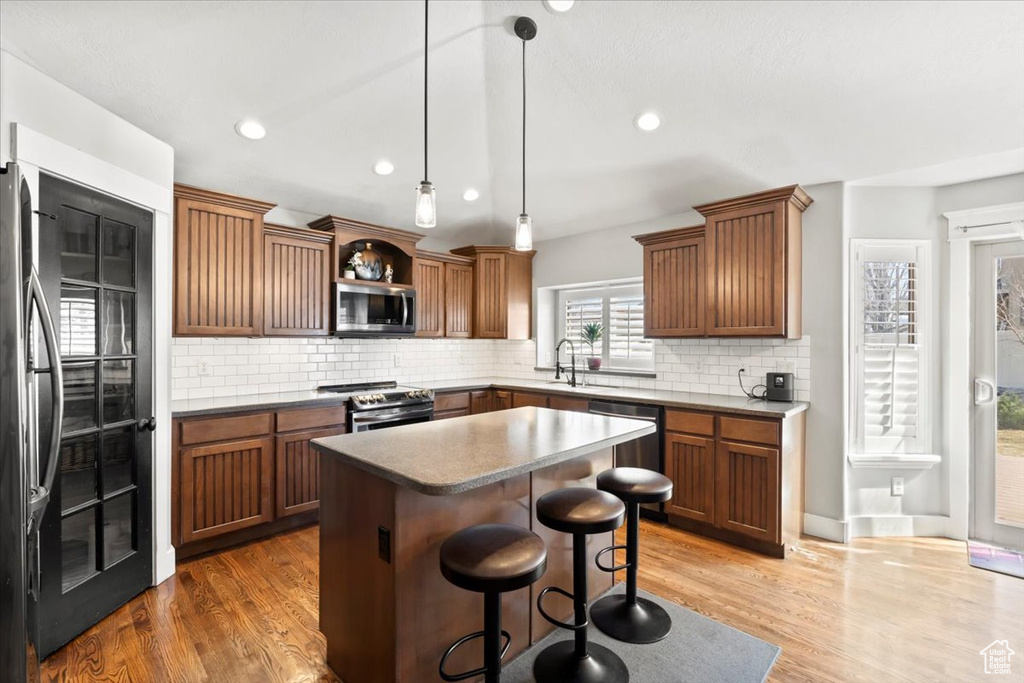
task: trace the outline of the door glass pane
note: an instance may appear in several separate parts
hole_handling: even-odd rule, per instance
[[[134,294],[111,290],[103,290],[103,355],[130,355],[134,353],[133,335],[134,331]]]
[[[103,233],[103,280],[105,284],[132,287],[134,283],[134,227],[104,218]]]
[[[131,492],[114,499],[103,504],[104,524],[104,568],[109,567],[132,552],[134,545],[134,505],[135,493]]]
[[[86,363],[65,363],[64,368],[64,386],[65,398],[63,428],[65,433],[96,427],[97,405],[96,388],[97,390],[96,364],[92,362]]]
[[[61,541],[62,553],[62,587],[64,592],[97,573],[97,549],[96,518],[98,508],[92,507],[62,519],[62,537]]]
[[[133,484],[133,474],[134,428],[120,430],[108,431],[103,434],[103,483],[104,495],[108,495]]]
[[[996,258],[996,380],[998,397],[995,478],[996,522],[1024,528],[1024,255]]]
[[[60,315],[60,349],[62,357],[73,356],[98,356],[97,343],[97,289],[65,284],[61,288]]]
[[[103,361],[103,420],[106,425],[134,418],[134,361],[130,360]]]
[[[93,282],[97,281],[97,254],[98,218],[94,215],[76,210],[70,207],[65,207],[64,220],[60,222],[62,244],[61,257],[62,277],[70,279],[84,280]],[[41,238],[45,239],[46,231],[41,229]]]
[[[61,508],[67,510],[96,498],[96,434],[64,441],[61,446],[60,474],[61,478],[60,488]]]

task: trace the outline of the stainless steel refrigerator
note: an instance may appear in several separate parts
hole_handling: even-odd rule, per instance
[[[156,423],[152,416],[152,212],[93,190],[39,171],[36,197],[17,164],[9,163],[0,174],[0,536],[0,681],[37,680],[40,660],[152,584],[152,441]]]

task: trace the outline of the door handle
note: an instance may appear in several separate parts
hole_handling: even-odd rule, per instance
[[[36,270],[33,266],[29,273],[25,329],[28,330],[31,322],[33,304],[38,307],[41,326],[48,357],[52,404],[52,419],[47,467],[42,482],[33,482],[29,503],[30,522],[29,527],[29,534],[33,534],[47,507],[56,473],[59,455],[64,407],[63,369],[51,313]]]
[[[974,401],[975,405],[982,405],[992,402],[995,396],[995,388],[990,382],[980,379],[974,379]]]
[[[149,418],[143,418],[138,421],[137,425],[138,431],[146,430],[151,432],[155,431],[156,427],[156,420],[154,416]]]

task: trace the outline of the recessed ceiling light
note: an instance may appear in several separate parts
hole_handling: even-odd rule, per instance
[[[471,188],[466,190],[463,194],[463,199],[468,202],[473,202],[479,198],[479,192],[476,190]]]
[[[394,167],[392,163],[386,160],[379,160],[373,167],[373,172],[378,175],[384,176],[389,175],[394,171]]]
[[[573,7],[575,0],[543,0],[544,7],[554,13],[564,13],[568,11]]]
[[[659,116],[653,112],[643,112],[636,117],[634,122],[637,128],[643,131],[648,132],[653,131],[659,127],[661,122]]]
[[[265,136],[266,132],[265,128],[256,120],[247,118],[237,121],[234,127],[237,134],[248,139],[255,140],[261,139]]]

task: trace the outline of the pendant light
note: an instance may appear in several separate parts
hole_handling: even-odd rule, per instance
[[[516,220],[514,248],[519,251],[528,251],[533,249],[532,234],[532,221],[526,210],[526,89],[525,52],[526,42],[533,39],[537,33],[537,27],[534,21],[527,17],[520,17],[515,21],[514,30],[516,34],[522,41],[523,54],[522,61],[523,106],[522,171],[522,211]]]
[[[432,228],[436,226],[436,214],[435,191],[433,186],[428,179],[428,142],[427,137],[428,125],[428,83],[429,21],[429,0],[424,1],[425,31],[424,76],[424,179],[416,190],[415,225],[421,228]]]

